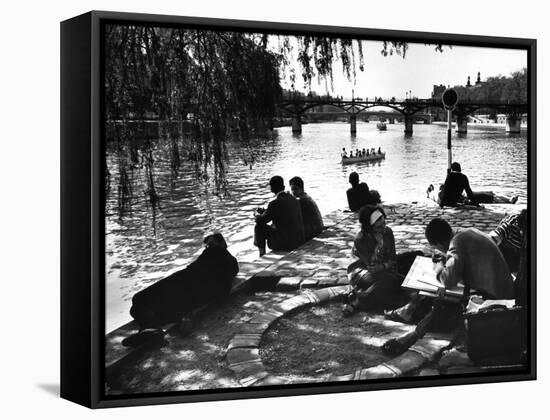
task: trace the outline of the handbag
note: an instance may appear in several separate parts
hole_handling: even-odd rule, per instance
[[[474,363],[490,365],[501,364],[517,364],[522,362],[522,358],[526,345],[527,334],[526,329],[526,311],[521,307],[515,306],[510,308],[500,303],[483,307],[473,312],[465,312],[464,317],[466,336],[467,354]]]

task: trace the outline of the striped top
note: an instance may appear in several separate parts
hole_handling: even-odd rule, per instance
[[[519,250],[521,247],[523,235],[523,231],[519,228],[520,218],[520,214],[515,214],[507,217],[502,220],[494,231],[495,234],[499,236],[501,240],[501,244],[510,248]]]

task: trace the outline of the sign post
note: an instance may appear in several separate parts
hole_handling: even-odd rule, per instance
[[[452,126],[452,112],[456,106],[458,102],[458,95],[456,91],[452,88],[448,88],[443,92],[442,97],[442,102],[444,107],[447,111],[447,120],[448,124],[447,137],[448,161],[448,170],[450,171],[452,160],[452,146],[451,142]]]

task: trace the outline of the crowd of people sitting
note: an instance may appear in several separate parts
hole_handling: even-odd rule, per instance
[[[422,336],[433,323],[443,320],[452,323],[462,319],[459,307],[442,300],[415,294],[404,306],[396,307],[397,296],[402,295],[401,283],[417,255],[423,255],[418,251],[397,255],[393,232],[386,219],[386,212],[382,206],[380,194],[361,181],[357,172],[349,174],[350,187],[346,192],[349,209],[358,213],[359,231],[355,237],[351,251],[354,261],[346,268],[351,289],[345,300],[343,315],[350,316],[359,310],[385,309],[385,317],[407,323],[417,323],[415,330],[397,339],[389,340],[383,348],[390,353],[400,353]],[[435,275],[445,288],[450,288],[467,279],[471,292],[488,299],[514,299],[521,304],[526,304],[526,279],[525,271],[527,220],[527,210],[507,217],[489,234],[472,227],[455,231],[445,219],[435,218],[428,223],[425,229],[425,237],[433,252]],[[225,240],[219,232],[204,238],[205,249],[198,259],[185,268],[150,286],[134,295],[130,313],[140,327],[140,333],[127,339],[125,345],[135,345],[152,335],[158,335],[162,324],[179,320],[196,307],[229,294],[232,282],[239,269],[237,260],[229,253]],[[254,214],[254,243],[262,257],[268,248],[275,251],[291,251],[320,234],[325,227],[317,204],[305,191],[303,179],[297,176],[289,180],[290,192],[286,192],[283,177],[276,175],[269,180],[269,187],[274,196],[265,208],[257,208]],[[467,177],[461,173],[460,165],[454,162],[439,195],[440,202],[446,205],[456,205],[464,189],[470,201],[480,202],[471,190]]]
[[[396,254],[393,231],[386,223],[386,214],[379,200],[367,199],[369,189],[365,183],[360,183],[356,172],[349,175],[352,188],[348,190],[348,203],[352,211],[358,211],[360,229],[355,238],[352,250],[355,260],[347,268],[349,281],[352,288],[343,307],[343,316],[349,316],[360,310],[386,309],[385,316],[390,319],[418,325],[413,331],[395,339],[389,340],[384,347],[387,352],[397,354],[405,350],[434,325],[452,328],[462,324],[463,302],[450,302],[446,299],[432,298],[417,293],[403,306],[391,309],[402,295],[401,285],[416,256],[423,254],[419,251]],[[527,241],[527,210],[523,209],[520,213],[507,216],[488,234],[473,227],[455,231],[445,219],[437,218],[430,221],[425,229],[425,237],[433,252],[432,258],[436,278],[443,284],[442,289],[451,289],[467,278],[468,288],[467,295],[474,294],[485,300],[506,300],[515,299],[516,305],[527,305],[526,253]],[[469,189],[467,178],[461,176],[460,167],[455,163],[451,172],[447,178],[446,185],[453,185],[454,179]],[[448,188],[447,193],[461,194],[461,190]],[[361,195],[363,202],[356,198]]]
[[[352,158],[366,157],[378,155],[382,155],[381,147],[380,146],[377,150],[374,148],[367,149],[363,148],[363,149],[356,148],[355,150],[356,151],[350,150],[348,155],[348,153],[345,148],[346,147],[342,148],[341,156],[343,159]]]

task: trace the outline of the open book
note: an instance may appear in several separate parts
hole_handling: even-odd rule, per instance
[[[430,257],[417,256],[406,277],[402,284],[403,288],[419,291],[421,294],[431,296],[437,296],[438,289],[445,287],[436,277],[434,269],[434,264]],[[459,283],[455,288],[445,290],[445,295],[449,297],[460,298],[463,296],[464,288],[463,284]]]

